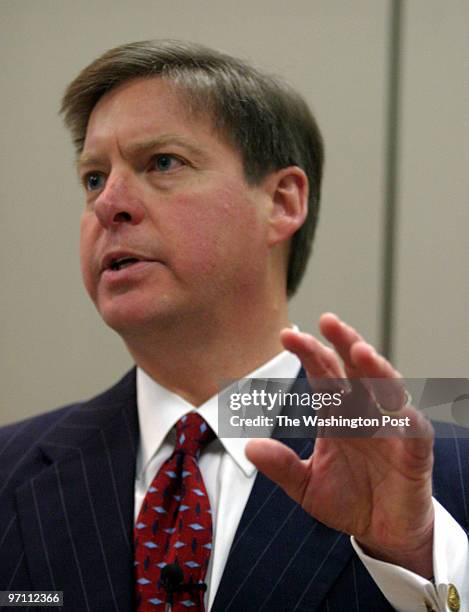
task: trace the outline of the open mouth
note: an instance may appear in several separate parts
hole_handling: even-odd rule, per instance
[[[113,271],[118,271],[122,269],[130,266],[141,261],[142,260],[132,257],[123,257],[112,260],[110,264],[109,269]]]

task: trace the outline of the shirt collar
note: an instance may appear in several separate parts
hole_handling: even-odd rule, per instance
[[[203,404],[198,409],[181,397],[163,387],[155,381],[141,369],[137,367],[137,402],[140,431],[140,452],[141,462],[139,468],[139,472],[143,471],[153,456],[158,451],[167,435],[181,417],[190,412],[197,410],[218,436],[218,395],[214,395]],[[273,358],[249,374],[244,378],[296,378],[301,366],[299,359],[293,354],[287,351],[283,351]],[[255,466],[245,457],[245,448],[248,438],[222,438],[220,440],[226,450],[248,478],[255,473]]]

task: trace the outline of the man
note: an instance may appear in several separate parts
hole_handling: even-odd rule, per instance
[[[435,450],[434,486],[442,505],[432,499],[432,428],[406,401],[396,372],[357,332],[330,313],[322,316],[319,329],[335,350],[290,326],[286,304],[303,276],[317,220],[323,155],[320,133],[306,105],[294,91],[237,60],[198,46],[168,41],[133,43],[111,50],[86,68],[67,88],[62,109],[74,139],[85,202],[81,225],[81,262],[85,286],[104,321],[120,334],[138,366],[112,389],[86,403],[68,407],[2,430],[0,564],[3,590],[62,590],[66,610],[186,609],[239,610],[463,610],[469,603],[467,538],[461,525],[467,527],[467,441],[437,439]],[[217,431],[216,399],[220,380],[246,377],[297,378],[302,362],[309,379],[378,378],[389,381],[388,391],[373,390],[378,407],[408,417],[417,436],[376,439],[318,438],[315,444],[308,440],[255,440],[246,446],[241,439],[206,439],[206,446],[187,451],[184,424],[198,413],[200,432]],[[186,561],[185,550],[199,555],[198,529],[210,535],[196,561]],[[182,478],[197,478],[191,502],[189,510]],[[183,511],[196,512],[201,522],[184,523]],[[161,571],[166,567],[179,574],[176,582]],[[166,524],[163,514],[178,519]]]

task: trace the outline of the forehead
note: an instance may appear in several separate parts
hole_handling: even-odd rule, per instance
[[[113,89],[101,97],[91,112],[87,127],[83,151],[101,144],[111,137],[128,142],[156,132],[172,132],[176,130],[180,133],[200,137],[222,140],[220,136],[215,133],[210,116],[192,112],[187,95],[170,82],[158,77],[133,79]]]

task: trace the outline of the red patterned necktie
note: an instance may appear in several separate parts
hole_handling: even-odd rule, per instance
[[[183,583],[188,585],[187,590],[174,593],[171,611],[205,612],[202,589],[190,589],[191,584],[203,583],[206,573],[212,546],[212,523],[209,499],[197,462],[202,448],[215,438],[215,434],[199,414],[194,411],[181,418],[176,425],[176,446],[171,456],[162,466],[152,482],[146,494],[134,528],[137,612],[163,611],[169,596],[161,582],[161,571],[167,564],[177,564],[183,572]]]

